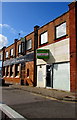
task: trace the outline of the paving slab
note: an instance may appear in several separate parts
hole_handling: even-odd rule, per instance
[[[72,101],[77,102],[77,94],[75,93],[65,91],[61,90],[52,89],[46,88],[42,88],[30,86],[26,86],[16,85],[12,85],[9,87],[16,89],[20,89],[30,92],[42,95],[48,97],[50,97],[60,100]]]

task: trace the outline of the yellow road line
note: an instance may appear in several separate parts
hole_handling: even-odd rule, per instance
[[[77,102],[73,101],[63,100],[59,100],[56,98],[54,98],[46,96],[40,94],[34,93],[30,93],[30,94],[43,97],[44,98],[50,99],[51,100],[55,100],[61,102],[73,103],[77,103]]]

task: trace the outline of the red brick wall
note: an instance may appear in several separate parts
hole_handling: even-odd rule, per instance
[[[25,37],[26,39],[26,41],[31,39],[32,41],[32,49],[31,50],[27,50],[26,54],[27,53],[28,53],[34,50],[34,32],[31,33]]]
[[[20,78],[14,78],[8,77],[4,77],[4,80],[9,83],[15,84],[17,84],[15,83],[20,84]]]
[[[64,39],[63,37],[60,39],[55,40],[55,26],[56,26],[66,21],[66,26],[67,24],[66,28],[67,26],[66,31],[67,29],[66,33],[67,31],[67,36],[65,38],[68,38],[69,36],[69,12],[68,12],[63,15],[57,18],[51,22],[45,25],[38,30],[38,47],[40,47],[39,42],[40,44],[40,34],[44,32],[44,31],[48,31],[48,43],[45,45],[50,44],[56,42],[60,40]]]
[[[27,80],[28,84],[32,85],[31,84],[31,82],[34,83],[34,61],[30,61],[32,62],[26,62],[25,71],[25,84]],[[29,77],[27,77],[27,69],[29,69]]]
[[[5,51],[4,60],[8,59],[6,57],[6,53],[7,51],[9,56],[8,57],[9,60],[11,58],[10,53],[10,49],[14,48],[12,49],[14,49],[13,54],[14,52],[13,57],[15,56],[15,44],[11,44],[13,45],[10,45],[10,47],[5,48]]]
[[[76,27],[77,22],[76,19],[77,21],[76,17],[76,13],[77,9],[76,11],[77,7],[76,9],[77,5],[77,2],[74,2],[70,4],[69,7],[70,11],[69,9],[69,21],[70,27],[69,25],[70,37],[70,87],[72,92],[74,92],[76,90],[77,86],[77,81],[76,83],[77,77],[77,38],[76,33],[77,35],[76,31],[77,33],[76,29],[77,25]]]

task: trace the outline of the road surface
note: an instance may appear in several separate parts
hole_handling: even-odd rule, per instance
[[[67,102],[55,100],[54,99],[46,98],[42,96],[32,93],[22,90],[12,88],[8,87],[3,87],[2,90],[2,102],[6,104],[12,108],[16,111],[23,116],[28,119],[31,118],[35,118],[37,120],[37,118],[53,118],[51,119],[56,118],[76,118],[76,103],[71,102]]]

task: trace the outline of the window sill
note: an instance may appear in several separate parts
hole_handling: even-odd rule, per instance
[[[8,78],[10,76],[5,76]]]
[[[19,76],[14,77],[17,78],[19,78]]]
[[[25,51],[32,51],[32,48],[29,49]]]
[[[58,38],[55,38],[54,41],[65,38],[67,36],[69,36],[67,34]]]
[[[40,47],[48,44],[48,42],[44,43],[39,45]]]
[[[13,76],[9,76],[12,78],[13,78]]]

